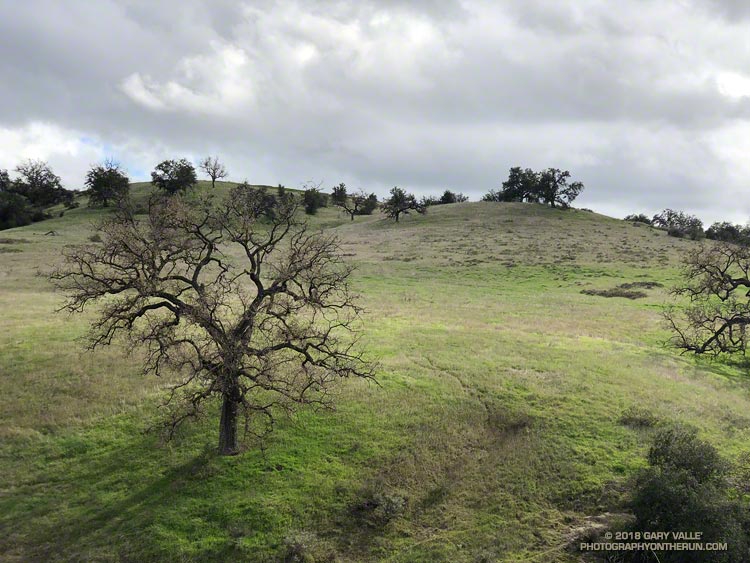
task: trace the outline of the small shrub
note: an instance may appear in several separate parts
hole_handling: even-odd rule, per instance
[[[627,221],[634,223],[640,223],[650,225],[652,224],[652,220],[647,216],[642,213],[640,214],[632,214],[627,216],[622,220]]]
[[[651,289],[660,287],[664,287],[662,283],[651,281],[637,281],[639,282],[624,283],[617,286],[618,288],[627,289],[636,289],[634,288]]]
[[[652,289],[658,287],[662,287],[662,284],[652,281],[640,281],[638,282],[624,283],[613,288],[601,290],[593,289],[585,289],[580,292],[587,295],[592,295],[610,298],[613,297],[621,297],[631,299],[637,299],[647,297],[647,293],[636,289]]]
[[[364,489],[360,495],[360,501],[353,506],[352,511],[353,515],[363,524],[371,528],[382,528],[403,514],[406,508],[406,499],[397,494],[383,490],[382,486],[372,486]]]
[[[582,294],[605,297],[607,298],[620,297],[626,298],[632,300],[647,297],[646,293],[642,291],[636,291],[617,287],[603,290],[589,289],[585,289],[581,291]]]
[[[331,549],[313,532],[302,531],[298,531],[284,538],[283,543],[283,563],[327,563],[335,561],[335,556]]]

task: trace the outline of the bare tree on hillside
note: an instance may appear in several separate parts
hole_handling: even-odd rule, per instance
[[[166,426],[169,438],[183,420],[203,414],[208,400],[220,400],[219,452],[223,455],[238,454],[238,419],[243,418],[245,434],[262,436],[271,430],[278,413],[290,413],[301,405],[330,405],[329,387],[337,379],[350,376],[373,378],[373,366],[366,362],[358,345],[358,321],[360,310],[348,286],[351,267],[343,262],[337,240],[331,236],[310,233],[296,218],[296,205],[287,197],[270,213],[266,210],[259,190],[237,188],[219,205],[207,200],[191,204],[180,195],[151,202],[146,218],[137,218],[125,207],[99,225],[100,243],[66,248],[63,263],[50,274],[51,281],[68,296],[63,309],[79,313],[91,304],[102,303],[98,319],[92,324],[90,348],[107,345],[120,335],[146,351],[145,371],[158,375],[168,371],[180,375],[165,404],[170,414]]]
[[[215,184],[216,180],[226,178],[228,173],[225,167],[216,156],[206,156],[199,164],[200,169],[204,171],[211,179],[212,183],[212,188],[215,188]]]
[[[686,297],[689,302],[683,306],[672,305],[666,309],[665,316],[673,332],[671,344],[683,351],[716,356],[724,354],[746,353],[748,341],[747,328],[750,322],[750,248],[725,243],[720,245],[704,245],[689,254],[684,263],[685,282],[673,291],[676,295]]]

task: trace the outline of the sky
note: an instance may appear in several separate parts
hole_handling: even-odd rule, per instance
[[[566,169],[587,187],[575,204],[617,217],[642,212],[650,215],[668,207],[697,214],[707,224],[721,219],[745,224],[750,218],[750,2],[739,0],[521,0],[323,1],[123,0],[0,0],[0,169],[12,169],[27,158],[47,160],[68,188],[81,189],[86,169],[110,156],[124,165],[133,180],[148,180],[153,167],[163,159],[217,155],[226,163],[231,180],[298,187],[309,180],[328,188],[341,182],[383,195],[395,184],[419,195],[459,190],[474,199],[503,183],[511,166]]]

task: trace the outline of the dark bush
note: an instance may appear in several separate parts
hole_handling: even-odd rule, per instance
[[[319,208],[327,206],[328,200],[327,195],[322,193],[317,187],[310,187],[305,190],[303,196],[303,202],[305,213],[312,215],[316,214]]]
[[[85,185],[87,186],[89,197],[89,207],[106,207],[112,203],[116,203],[127,197],[129,192],[129,178],[119,164],[112,160],[105,160],[102,164],[98,165],[92,166],[86,175]]]
[[[661,287],[663,287],[663,284],[653,281],[640,281],[634,282],[624,283],[616,286],[623,289],[632,289],[636,288],[651,289]]]
[[[377,197],[374,193],[370,193],[365,199],[362,204],[357,214],[360,215],[371,215],[378,207],[378,202]]]
[[[327,563],[336,561],[335,553],[313,532],[302,531],[291,534],[283,539],[283,563]]]
[[[11,192],[0,192],[0,229],[5,229],[17,227],[29,224],[34,220],[34,210],[29,204],[28,200],[24,197],[18,194]]]
[[[683,212],[670,209],[665,209],[660,213],[655,215],[652,219],[652,225],[659,228],[665,229],[670,236],[681,238],[689,238],[693,240],[700,240],[705,236],[702,221],[695,216]]]
[[[652,221],[647,215],[640,213],[642,214],[632,214],[627,216],[622,220],[637,223],[643,223],[648,225],[652,225]]]
[[[186,191],[197,183],[197,177],[195,168],[188,160],[184,159],[178,160],[166,160],[158,164],[151,173],[152,180],[152,184],[167,194],[172,195],[177,193]]]
[[[745,245],[750,244],[750,226],[735,225],[728,222],[714,222],[706,231],[706,238],[719,241]]]
[[[275,215],[277,204],[277,197],[267,191],[266,187],[260,186],[256,187],[248,184],[246,181],[236,186],[237,193],[249,198],[248,201],[252,201],[254,208],[258,210],[262,216],[273,218]],[[286,194],[281,197],[289,197]]]
[[[644,298],[648,296],[645,292],[619,287],[601,290],[593,289],[585,289],[581,291],[582,294],[605,297],[608,298],[621,297],[633,300],[634,299]]]
[[[748,561],[748,511],[741,501],[731,499],[725,477],[728,467],[714,447],[698,438],[695,430],[677,426],[658,431],[648,454],[649,467],[639,475],[631,506],[636,519],[632,529],[641,532],[702,532],[700,543],[727,542],[727,550],[710,552],[696,551],[671,551],[655,552],[660,561],[685,563],[712,562],[740,563]],[[645,560],[646,553],[625,553],[630,560],[637,561]]]
[[[383,490],[382,486],[366,487],[361,493],[359,502],[352,507],[352,515],[362,524],[372,528],[381,528],[385,526],[390,522],[402,515],[406,508],[406,499],[397,494]]]
[[[446,204],[459,203],[468,201],[468,197],[461,193],[455,193],[450,190],[445,190],[441,197],[439,198],[438,203],[441,204]]]
[[[697,438],[697,434],[695,430],[679,426],[675,426],[661,431],[655,436],[648,454],[649,465],[665,469],[684,470],[694,477],[699,483],[703,483],[715,480],[723,476],[728,468],[712,445]]]

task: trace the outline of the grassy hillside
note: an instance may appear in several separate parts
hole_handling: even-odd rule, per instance
[[[367,349],[380,360],[379,386],[355,381],[340,385],[336,412],[306,412],[281,424],[263,452],[254,449],[234,458],[214,457],[218,417],[190,426],[171,444],[144,430],[159,416],[157,406],[168,382],[140,374],[137,351],[129,358],[119,346],[89,354],[77,342],[91,317],[53,314],[61,299],[37,273],[58,259],[62,245],[87,241],[91,223],[105,212],[79,208],[53,220],[0,233],[0,438],[0,559],[7,561],[280,561],[286,554],[303,553],[312,561],[577,561],[563,546],[586,517],[620,510],[629,479],[643,463],[649,430],[635,430],[619,422],[624,411],[635,406],[663,419],[692,423],[731,460],[740,455],[750,439],[750,399],[747,379],[728,367],[683,358],[661,345],[667,335],[659,319],[665,289],[650,289],[644,299],[605,298],[581,293],[583,289],[608,289],[625,282],[654,281],[668,286],[676,280],[680,253],[697,243],[670,238],[660,231],[582,211],[564,211],[523,204],[468,203],[432,207],[426,216],[405,217],[398,225],[379,216],[358,217],[353,223],[333,209],[324,209],[310,222],[338,234],[357,269],[354,282],[365,308]],[[374,497],[390,508],[374,514],[363,509]]]

